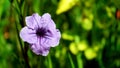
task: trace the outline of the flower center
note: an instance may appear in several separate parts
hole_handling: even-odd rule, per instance
[[[42,37],[45,36],[46,32],[46,29],[42,28],[38,28],[36,32],[36,34],[38,37]]]

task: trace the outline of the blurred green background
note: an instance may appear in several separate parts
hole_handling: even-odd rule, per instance
[[[57,47],[53,48],[51,48],[49,55],[45,57],[36,55],[31,51],[29,46],[27,50],[28,60],[31,68],[91,68],[120,68],[120,16],[119,18],[115,18],[117,10],[120,10],[120,0],[0,0],[0,68],[27,68],[22,52],[24,51],[20,48],[22,47],[25,48],[24,42],[20,39],[19,34],[19,30],[20,32],[21,28],[25,26],[25,17],[28,16],[32,15],[34,13],[39,13],[37,14],[42,15],[45,13],[50,13],[52,18],[56,24],[58,29],[61,31],[61,38],[60,43]]]

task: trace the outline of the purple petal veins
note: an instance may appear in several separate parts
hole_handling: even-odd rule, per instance
[[[50,14],[48,13],[46,13],[42,16],[40,16],[36,13],[31,16],[29,16],[25,18],[26,24],[26,25],[28,25],[23,28],[22,29],[20,33],[20,36],[22,40],[30,44],[30,47],[33,52],[38,55],[47,56],[49,52],[50,48],[50,47],[54,47],[58,45],[59,43],[59,41],[61,37],[60,31],[57,29],[56,30],[56,26],[54,22],[51,18]]]

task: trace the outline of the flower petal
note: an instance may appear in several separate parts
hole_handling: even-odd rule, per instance
[[[50,48],[51,47],[47,44],[46,43],[46,39],[42,37],[37,37],[37,42],[36,43],[31,45],[31,48],[34,53],[38,55],[47,56],[49,52]]]
[[[35,33],[35,30],[33,30],[27,27],[26,27],[22,28],[22,30],[20,32],[20,37],[21,37],[23,41],[30,43],[36,43],[37,37]]]
[[[29,28],[36,29],[41,26],[39,25],[41,17],[36,13],[35,12],[32,16],[28,16],[25,18],[26,24]]]
[[[59,43],[59,41],[61,37],[61,36],[60,32],[57,28],[56,31],[53,32],[53,31],[48,32],[46,36],[45,37],[47,40],[48,38],[47,43],[48,44],[52,47],[54,47],[58,45]]]
[[[44,45],[34,44],[30,46],[32,47],[31,48],[34,53],[38,55],[47,56],[49,52],[50,48],[51,47],[44,47]]]
[[[45,13],[45,15],[44,13],[42,17],[45,19],[51,19],[51,15],[49,13]]]
[[[55,34],[55,38],[54,36],[52,41],[55,42],[50,46],[53,47],[54,47],[58,45],[61,37],[60,31],[57,29]]]
[[[56,26],[54,22],[51,18],[51,15],[49,13],[45,13],[42,17],[41,19],[42,21],[43,22],[47,24],[48,28],[56,28]],[[44,27],[46,27],[46,25],[41,25]]]

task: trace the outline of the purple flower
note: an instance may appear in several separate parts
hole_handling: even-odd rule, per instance
[[[59,43],[59,41],[61,37],[60,31],[57,29],[56,30],[56,26],[54,22],[51,18],[50,14],[46,13],[42,16],[40,16],[36,13],[31,16],[29,16],[25,18],[26,24],[26,25],[28,25],[23,28],[22,29],[20,33],[20,36],[24,42],[26,42],[30,44],[30,47],[34,53],[38,55],[47,56],[49,52],[50,48],[50,47],[54,47],[58,45]]]

